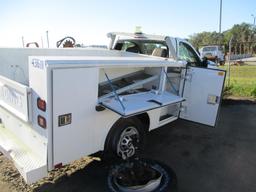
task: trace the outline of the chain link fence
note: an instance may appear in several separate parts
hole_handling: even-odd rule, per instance
[[[233,96],[234,97],[245,97],[256,98],[256,57],[249,57],[248,59],[244,59],[242,58],[247,58],[246,55],[234,55],[234,56],[230,58],[240,58],[238,59],[231,59],[231,61],[226,61],[225,66],[221,66],[221,68],[225,69],[227,72],[226,80],[225,85],[225,89],[224,96],[227,97]]]

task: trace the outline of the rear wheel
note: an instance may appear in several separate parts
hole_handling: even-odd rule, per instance
[[[223,66],[225,63],[225,61],[220,61],[220,65]]]
[[[140,153],[144,146],[145,142],[146,132],[141,122],[136,118],[129,118],[127,119],[121,119],[116,123],[114,124],[109,133],[105,144],[104,155],[107,159],[119,158],[120,159],[126,159],[131,158],[136,156]]]

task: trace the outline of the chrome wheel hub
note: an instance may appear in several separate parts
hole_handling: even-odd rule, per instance
[[[139,134],[138,130],[134,127],[130,126],[132,127],[128,127],[121,133],[119,143],[118,141],[117,150],[117,154],[123,158],[124,160],[133,156],[138,148],[139,140]]]

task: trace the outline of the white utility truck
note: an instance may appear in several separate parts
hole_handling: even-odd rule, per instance
[[[60,166],[71,162],[84,156],[103,150],[108,154],[119,156],[124,159],[134,156],[142,147],[147,132],[180,118],[215,127],[225,76],[225,71],[213,68],[208,68],[200,59],[190,45],[183,41],[185,48],[176,45],[181,41],[170,37],[149,35],[152,41],[164,42],[167,47],[158,46],[154,48],[152,56],[116,50],[68,48],[64,49],[16,48],[0,48],[0,117],[2,123],[0,127],[0,150],[11,159],[27,183],[32,183],[46,176],[48,171]],[[162,57],[162,53],[167,51],[168,57]]]

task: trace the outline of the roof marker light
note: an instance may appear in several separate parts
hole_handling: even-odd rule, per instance
[[[135,34],[142,34],[142,31],[141,26],[136,26],[135,29]]]

